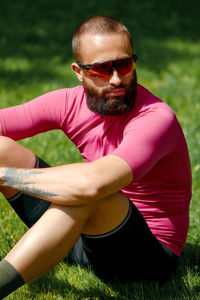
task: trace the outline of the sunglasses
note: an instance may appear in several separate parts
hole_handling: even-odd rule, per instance
[[[113,69],[117,70],[118,74],[122,76],[126,75],[132,71],[133,71],[135,64],[135,63],[137,59],[137,55],[135,54],[134,53],[131,57],[114,60],[107,61],[99,63],[89,64],[86,65],[82,63],[78,62],[76,63],[80,66],[79,67],[87,70],[89,76],[96,76],[105,78],[109,78],[113,71]]]

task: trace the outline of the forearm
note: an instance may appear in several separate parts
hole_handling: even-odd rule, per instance
[[[78,205],[83,204],[87,202],[84,198],[84,186],[86,186],[86,183],[84,183],[84,177],[80,171],[80,164],[74,164],[72,165],[68,165],[50,168],[35,169],[13,168],[0,168],[0,185],[3,186],[13,188],[17,190],[57,204],[64,205]]]
[[[90,163],[78,163],[43,169],[26,169],[4,168],[0,168],[0,185],[13,188],[25,193],[30,194],[45,200],[61,205],[82,205],[97,201],[118,191],[129,184],[132,180],[132,173],[126,162],[115,156],[107,156]]]

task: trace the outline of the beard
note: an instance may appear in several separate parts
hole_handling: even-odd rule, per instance
[[[126,94],[122,97],[119,96],[115,97],[109,97],[111,98],[106,97],[106,93],[111,91],[116,88],[114,88],[104,89],[103,91],[99,92],[97,88],[94,88],[89,85],[84,79],[83,84],[83,86],[85,90],[87,98],[87,104],[89,109],[94,112],[103,116],[106,115],[115,116],[124,114],[130,111],[134,106],[137,95],[137,75],[135,69],[134,71],[134,75],[129,85],[122,84],[116,87],[119,88],[125,88]]]

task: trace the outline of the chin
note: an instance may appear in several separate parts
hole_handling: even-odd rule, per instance
[[[85,90],[87,98],[87,104],[89,109],[94,112],[100,115],[105,116],[117,116],[122,115],[129,112],[134,106],[137,95],[137,79],[136,72],[134,69],[134,76],[132,80],[129,85],[126,85],[122,84],[121,87],[125,88],[126,92],[125,96],[121,97],[113,97],[107,98],[106,96],[107,90],[106,90],[100,94],[99,95],[99,90],[95,87],[91,87],[87,82],[83,81],[83,86]]]

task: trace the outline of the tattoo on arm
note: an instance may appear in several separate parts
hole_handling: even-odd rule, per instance
[[[4,186],[14,188],[22,192],[33,195],[40,198],[49,200],[52,198],[59,197],[56,193],[52,192],[43,186],[40,186],[39,181],[39,177],[44,174],[44,172],[38,170],[36,171],[32,169],[24,169],[8,168],[4,168],[4,173],[1,177]],[[34,180],[33,176],[34,177],[38,180]]]

